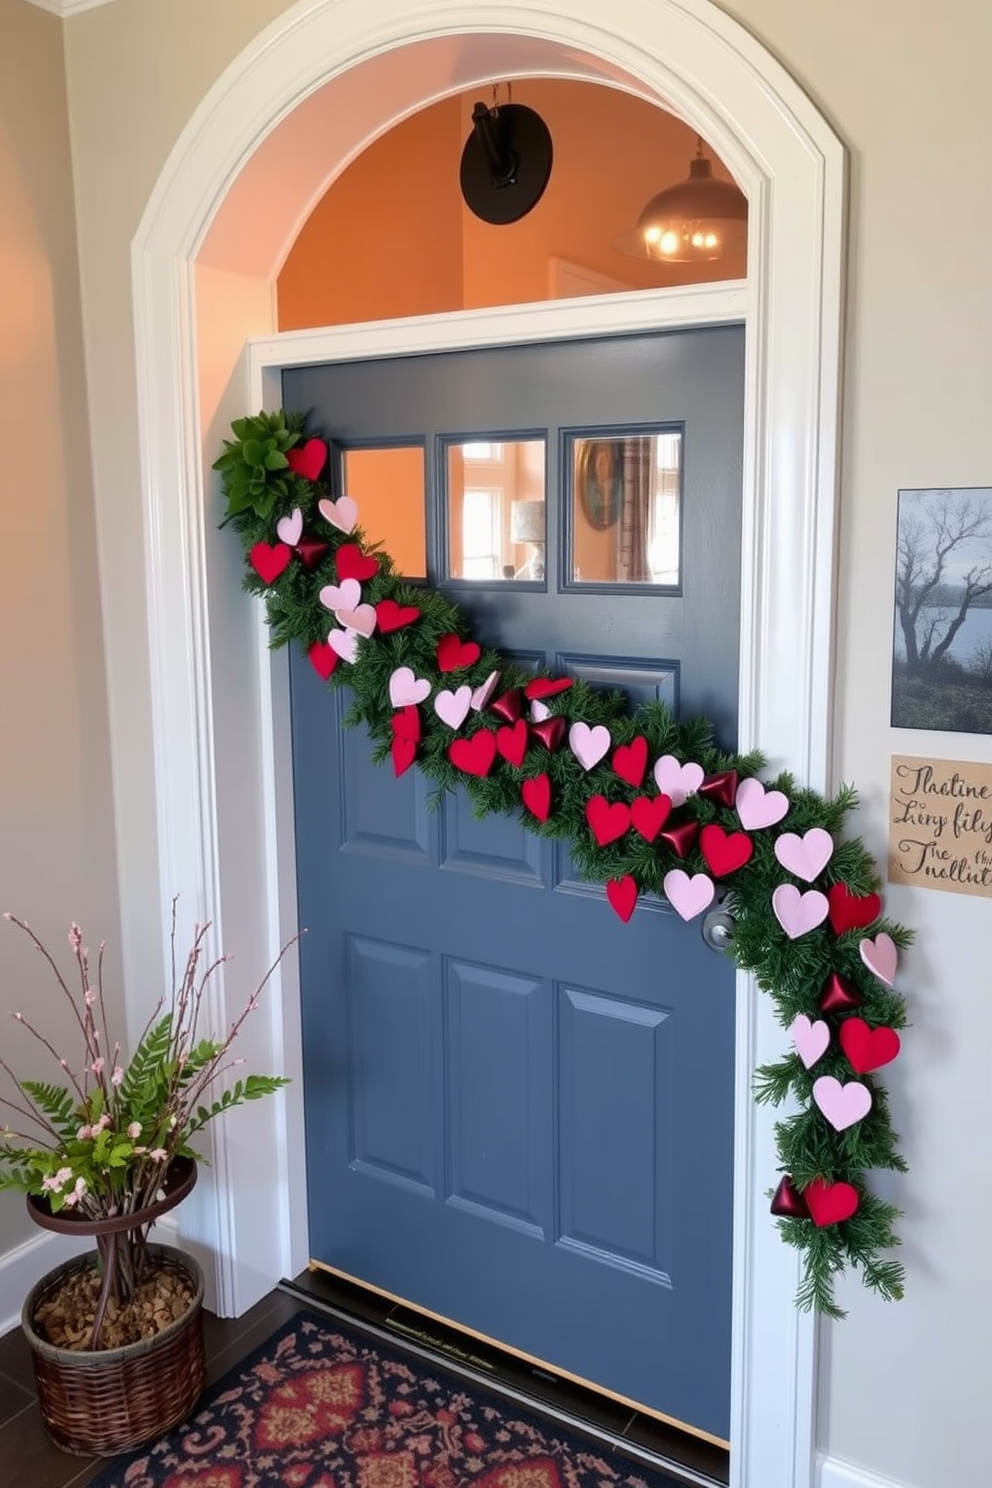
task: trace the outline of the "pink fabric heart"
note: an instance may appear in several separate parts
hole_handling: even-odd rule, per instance
[[[790,1029],[796,1051],[806,1069],[810,1069],[824,1053],[830,1042],[830,1028],[824,1020],[811,1021],[808,1016],[801,1014],[794,1019]]]
[[[784,793],[774,790],[766,792],[762,782],[752,777],[741,782],[736,795],[736,808],[742,824],[747,830],[754,830],[774,825],[786,815],[789,809],[789,802]]]
[[[467,684],[459,687],[456,691],[446,690],[439,692],[434,701],[435,713],[450,727],[455,730],[460,728],[468,714],[471,704],[472,688]]]
[[[493,671],[483,683],[473,691],[471,699],[471,708],[476,711],[482,711],[488,704],[498,684],[500,675],[498,671]]]
[[[318,503],[318,510],[328,523],[344,533],[351,533],[357,523],[358,517],[358,507],[356,502],[348,496],[342,496],[336,502],[325,498],[321,499]]]
[[[395,708],[420,704],[428,697],[431,691],[431,682],[424,678],[417,678],[411,668],[404,666],[394,669],[390,677],[389,686],[390,701]]]
[[[683,869],[674,869],[666,873],[663,882],[664,893],[672,906],[683,919],[687,921],[693,918],[709,906],[715,896],[715,884],[706,874],[698,873],[691,878]]]
[[[335,616],[341,625],[353,630],[366,637],[371,636],[377,625],[377,616],[375,608],[370,604],[361,604],[352,609],[335,609]]]
[[[859,950],[863,963],[884,983],[891,988],[894,984],[898,957],[897,948],[891,937],[886,932],[881,932],[872,939],[864,937],[859,944]]]
[[[282,517],[277,523],[276,532],[281,541],[292,547],[296,546],[302,534],[303,526],[303,518],[300,508],[295,508],[291,515]]]
[[[327,636],[328,644],[342,660],[352,663],[356,660],[358,635],[350,630],[332,629]]]
[[[774,848],[777,859],[788,871],[808,882],[813,882],[829,861],[834,851],[834,842],[830,833],[823,828],[815,827],[808,830],[801,838],[795,833],[785,833],[777,838]]]
[[[548,705],[540,700],[533,700],[530,709],[530,717],[533,722],[541,722],[547,719],[551,716],[551,711]]]
[[[580,721],[572,724],[569,730],[569,746],[583,768],[588,771],[604,758],[610,748],[612,740],[609,729],[602,725],[598,725],[591,728],[584,722]]]
[[[814,1101],[828,1121],[839,1131],[853,1125],[867,1114],[872,1104],[872,1097],[869,1088],[856,1080],[843,1084],[833,1076],[822,1076],[813,1083],[812,1093]]]
[[[781,884],[774,890],[772,897],[772,905],[775,915],[789,939],[796,939],[814,929],[826,919],[829,912],[829,902],[826,896],[815,889],[801,893],[795,885]]]
[[[338,585],[330,584],[323,586],[319,592],[320,603],[326,608],[336,613],[339,609],[351,609],[357,607],[361,600],[361,584],[357,579],[349,578],[344,580]]]
[[[701,766],[693,762],[682,764],[673,756],[665,755],[658,759],[654,767],[654,777],[659,790],[663,794],[668,796],[674,809],[681,806],[689,796],[696,793],[704,778],[704,771]]]

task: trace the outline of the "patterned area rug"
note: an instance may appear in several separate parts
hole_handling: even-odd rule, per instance
[[[340,1325],[337,1321],[301,1311],[210,1390],[199,1413],[152,1446],[117,1460],[94,1480],[90,1488],[679,1488],[674,1481],[529,1413],[430,1364]]]

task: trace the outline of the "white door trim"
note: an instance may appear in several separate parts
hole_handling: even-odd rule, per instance
[[[133,245],[147,614],[161,900],[174,891],[215,917],[218,940],[252,971],[295,922],[291,785],[280,726],[286,720],[285,667],[270,660],[259,610],[239,592],[240,556],[228,535],[216,533],[216,490],[208,472],[226,422],[268,391],[264,369],[306,354],[304,333],[255,350],[255,386],[238,352],[246,337],[272,328],[271,300],[259,309],[277,263],[235,261],[254,247],[228,220],[243,184],[303,109],[324,98],[341,118],[358,88],[367,105],[362,137],[340,145],[324,179],[400,113],[467,84],[452,68],[456,53],[475,78],[532,73],[595,77],[668,105],[699,129],[734,170],[750,201],[740,740],[817,789],[828,787],[845,160],[841,145],[804,93],[752,36],[707,0],[614,0],[604,22],[601,0],[517,0],[513,8],[474,0],[442,0],[428,13],[419,0],[300,0],[258,37],[210,91],[168,158]],[[796,1255],[779,1242],[763,1194],[774,1182],[773,1116],[749,1100],[753,1065],[780,1052],[783,1037],[765,1000],[742,978],[738,1020],[732,1472],[733,1488],[808,1487],[813,1475],[815,1326],[791,1306],[798,1275]],[[307,1256],[300,1083],[282,1098],[245,1111],[217,1133],[214,1172],[183,1207],[183,1229],[206,1253],[222,1311],[240,1311]],[[663,295],[492,311],[493,322],[564,335],[587,314],[643,330],[664,323]],[[253,1066],[300,1074],[299,1009],[295,968],[287,965],[243,1049]],[[140,993],[150,927],[164,919],[145,882],[121,875],[129,1017],[140,1027],[147,1012]],[[455,336],[459,316],[362,331],[393,351],[408,335]],[[131,744],[130,678],[111,678],[111,719],[118,762]],[[302,169],[297,189],[278,203],[284,245],[320,184]],[[123,811],[117,823],[122,861],[138,861],[149,847]],[[239,1004],[245,987],[226,976],[217,985],[213,1012],[223,1019]],[[250,290],[243,315],[230,313],[239,274]],[[404,99],[371,86],[385,64]],[[224,392],[209,402],[203,390],[225,368]],[[417,41],[416,66],[392,65]],[[502,66],[498,46],[513,41],[516,59]],[[103,494],[102,527],[113,523],[111,495]],[[211,332],[222,305],[228,313],[222,339]],[[472,41],[482,41],[484,62],[472,61]]]

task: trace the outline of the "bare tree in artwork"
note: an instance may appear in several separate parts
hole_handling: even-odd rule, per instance
[[[905,649],[907,673],[919,676],[937,666],[949,651],[972,606],[992,596],[992,510],[985,496],[965,490],[902,491],[899,516],[896,582],[896,607]]]

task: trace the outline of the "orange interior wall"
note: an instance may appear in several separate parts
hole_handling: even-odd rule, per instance
[[[420,447],[403,446],[374,449],[350,450],[346,452],[345,491],[359,506],[359,523],[367,539],[384,546],[401,574],[413,578],[426,578],[426,518],[424,450]]]
[[[278,328],[285,330],[456,310],[462,307],[461,199],[457,184],[461,145],[459,100],[453,97],[411,116],[370,145],[329,188],[302,228],[277,280]]]
[[[475,100],[493,101],[488,85],[442,101],[414,115],[374,142],[330,187],[302,229],[278,278],[278,320],[283,330],[555,298],[553,260],[560,259],[608,277],[622,287],[640,289],[744,275],[744,260],[698,265],[660,265],[627,257],[613,247],[614,236],[632,226],[649,197],[686,177],[697,140],[691,129],[664,111],[617,89],[557,79],[531,79],[513,84],[512,101],[534,107],[549,126],[555,151],[550,181],[538,205],[519,222],[497,227],[483,222],[463,204],[459,186],[459,164]],[[714,175],[730,177],[714,156]],[[499,87],[499,102],[506,102],[506,86]]]

